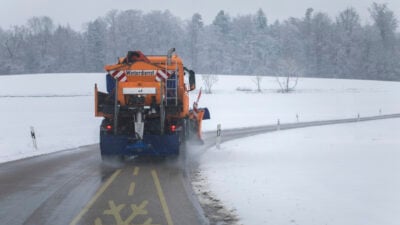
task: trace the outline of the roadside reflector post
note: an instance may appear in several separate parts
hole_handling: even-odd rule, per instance
[[[357,117],[357,121],[360,121],[360,114],[358,112]]]
[[[278,119],[277,122],[277,130],[280,130],[280,119]]]
[[[33,146],[37,151],[37,144],[35,131],[33,126],[31,126],[30,129],[31,131],[30,132],[33,144]]]
[[[300,115],[296,114],[296,118],[297,124],[299,121],[299,116]]]
[[[220,149],[221,137],[221,124],[218,124],[217,126],[217,130],[216,145],[217,149]]]

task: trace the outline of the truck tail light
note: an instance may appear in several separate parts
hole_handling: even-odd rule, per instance
[[[107,131],[111,131],[112,130],[112,126],[111,125],[107,125],[106,128]]]
[[[171,132],[175,132],[176,130],[176,125],[171,125],[170,128]]]

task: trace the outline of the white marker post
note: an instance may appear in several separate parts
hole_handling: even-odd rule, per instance
[[[37,146],[36,135],[34,129],[34,128],[32,125],[30,128],[31,132],[31,136],[34,148],[37,150]]]
[[[218,124],[217,126],[217,130],[216,145],[217,149],[220,149],[221,137],[221,124]]]
[[[278,119],[277,122],[277,130],[280,130],[280,119]]]

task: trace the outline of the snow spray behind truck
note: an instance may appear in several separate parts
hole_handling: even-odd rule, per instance
[[[198,108],[197,104],[201,95],[201,89],[197,99],[193,104],[193,108],[189,110],[189,91],[195,90],[195,72],[184,67],[181,58],[174,54],[175,49],[171,48],[165,56],[145,56],[141,51],[129,51],[126,57],[119,58],[118,63],[104,66],[107,72],[106,76],[107,92],[99,92],[96,83],[95,88],[95,116],[104,118],[100,126],[100,148],[102,160],[112,156],[128,156],[149,155],[166,156],[179,154],[180,145],[190,138],[202,144],[201,133],[202,120],[211,118],[207,108]]]

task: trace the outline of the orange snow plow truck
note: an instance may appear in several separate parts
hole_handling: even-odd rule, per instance
[[[96,83],[95,88],[95,116],[104,118],[100,126],[100,148],[102,159],[106,159],[112,156],[134,156],[145,155],[166,156],[179,154],[180,145],[190,138],[195,142],[202,143],[201,134],[201,128],[202,120],[211,118],[207,108],[198,108],[197,104],[201,95],[201,89],[196,101],[194,101],[192,109],[189,108],[189,91],[195,90],[195,72],[183,66],[181,58],[174,54],[175,48],[168,50],[167,55],[159,56],[145,56],[141,51],[129,51],[126,57],[119,58],[118,63],[104,66],[107,72],[106,77],[107,92],[100,92]]]

